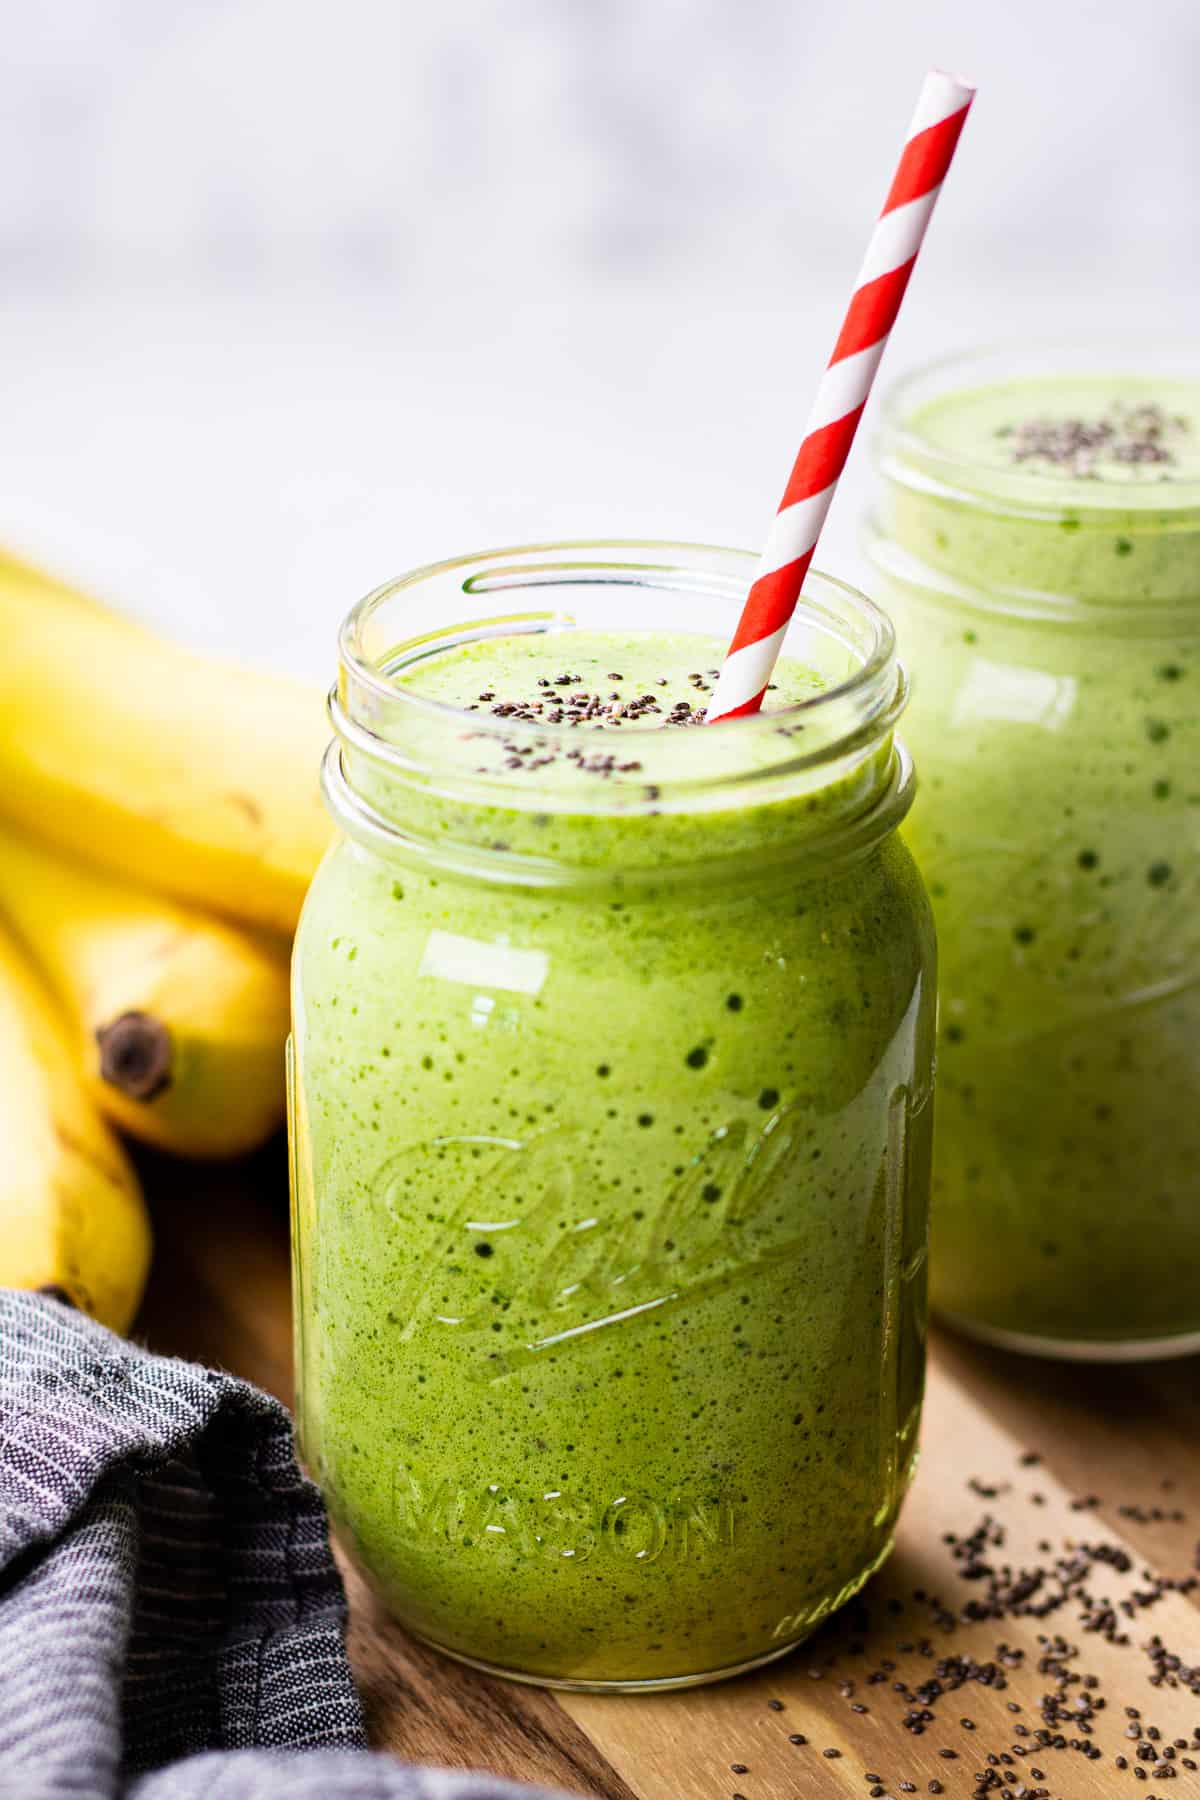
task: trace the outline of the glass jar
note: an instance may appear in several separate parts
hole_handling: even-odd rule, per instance
[[[1200,449],[1181,465],[1168,447],[1200,411],[1200,385],[1173,359],[1053,350],[971,356],[922,371],[892,393],[878,447],[883,486],[866,547],[913,675],[914,699],[905,729],[922,773],[922,791],[906,832],[931,889],[940,945],[940,1027],[934,1179],[933,1306],[955,1325],[1015,1348],[1079,1358],[1129,1358],[1200,1350],[1200,524]],[[962,406],[993,422],[972,448],[952,447],[951,409]],[[1156,413],[1130,414],[1140,385],[1169,405],[1162,436]],[[1116,426],[1088,415],[1088,394],[1133,395],[1111,405]],[[1003,408],[1026,423],[995,423]]]
[[[295,951],[292,1131],[298,1410],[302,1443],[344,1540],[387,1606],[416,1634],[465,1661],[527,1680],[585,1688],[688,1685],[781,1655],[856,1591],[887,1554],[914,1457],[922,1385],[934,950],[926,897],[896,828],[912,797],[911,766],[891,735],[906,695],[887,620],[839,582],[811,575],[792,643],[829,690],[782,712],[679,733],[625,723],[616,775],[602,778],[567,729],[439,703],[410,684],[421,661],[462,643],[510,648],[518,635],[554,633],[569,679],[573,633],[600,629],[636,665],[644,631],[701,632],[715,662],[755,566],[745,554],[668,543],[520,548],[426,568],[376,591],[345,622],[325,793],[344,836],[322,866],[305,907]]]

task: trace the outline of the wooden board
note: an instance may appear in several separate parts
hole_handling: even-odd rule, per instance
[[[374,1742],[406,1757],[491,1770],[601,1800],[771,1800],[936,1793],[971,1800],[986,1779],[997,1797],[1045,1792],[1059,1800],[1126,1795],[1199,1800],[1200,1730],[1200,1586],[1187,1590],[1200,1565],[1200,1358],[1151,1366],[1088,1368],[1036,1363],[938,1337],[933,1346],[922,1460],[892,1561],[864,1596],[791,1657],[758,1675],[683,1693],[646,1697],[555,1695],[479,1676],[425,1650],[381,1614],[352,1573],[350,1647]],[[159,1247],[139,1331],[156,1348],[226,1366],[288,1400],[291,1376],[285,1156],[278,1145],[249,1164],[205,1171],[146,1161]],[[1014,1576],[962,1578],[972,1560],[961,1545],[989,1515],[1005,1534],[974,1558],[994,1570],[1042,1569],[1042,1582],[1014,1617]],[[1042,1696],[1076,1713],[1093,1705],[1091,1731],[1043,1722]],[[961,1622],[962,1609],[998,1585],[1001,1616]],[[1156,1633],[1177,1664],[1154,1686],[1156,1663],[1146,1648]],[[976,1677],[934,1698],[917,1690],[932,1677],[948,1688],[972,1658]],[[1158,1760],[1137,1762],[1139,1730]],[[1038,1730],[1064,1738],[1064,1747],[1038,1745]],[[1063,1602],[1044,1618],[1035,1611],[1057,1594]],[[1094,1761],[1070,1744],[1099,1746]]]

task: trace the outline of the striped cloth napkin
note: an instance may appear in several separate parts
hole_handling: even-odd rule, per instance
[[[51,1298],[0,1290],[0,1795],[43,1800],[539,1800],[533,1792],[490,1777],[417,1769],[366,1751],[363,1722],[344,1647],[345,1602],[318,1493],[297,1467],[290,1419],[278,1402],[229,1375],[146,1353]]]

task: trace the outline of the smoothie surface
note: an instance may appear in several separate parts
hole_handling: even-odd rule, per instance
[[[907,428],[934,452],[963,459],[974,470],[1122,488],[1123,503],[1133,489],[1152,488],[1161,502],[1163,483],[1200,482],[1200,381],[1097,373],[1021,379],[959,390],[926,402],[907,420]]]
[[[719,640],[698,633],[614,632],[566,627],[499,635],[459,643],[404,668],[398,678],[404,687],[440,703],[478,715],[489,730],[479,736],[478,768],[532,776],[553,786],[583,773],[621,784],[643,780],[649,767],[643,734],[649,729],[675,733],[703,725],[725,648]],[[760,748],[750,744],[747,733],[696,732],[687,760],[690,775],[725,774],[735,756],[739,768],[766,762],[781,754],[778,734],[757,734]],[[762,710],[767,713],[793,708],[828,691],[822,676],[792,656],[780,658]],[[541,724],[557,735],[567,729],[601,741],[561,750],[551,741],[531,743],[527,726]],[[493,729],[507,722],[515,728],[511,739]],[[619,739],[640,737],[623,750]]]

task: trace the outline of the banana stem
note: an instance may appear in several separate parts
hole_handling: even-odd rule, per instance
[[[164,1091],[170,1085],[172,1069],[172,1046],[170,1033],[160,1020],[145,1012],[127,1011],[95,1032],[99,1047],[101,1078],[132,1099],[145,1102]]]

